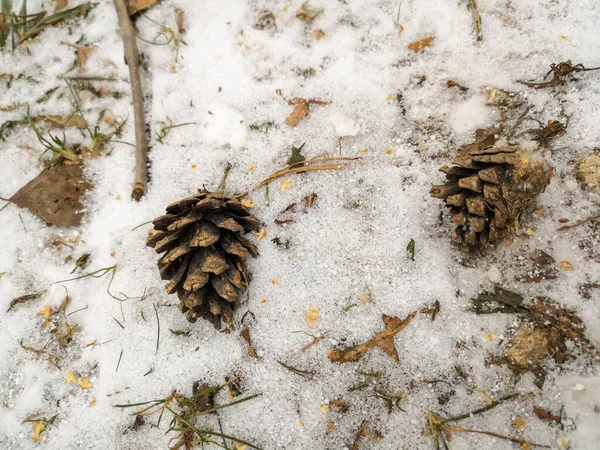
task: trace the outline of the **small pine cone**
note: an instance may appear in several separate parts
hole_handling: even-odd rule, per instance
[[[520,215],[531,206],[548,185],[553,174],[552,170],[541,162],[533,162],[520,146],[494,146],[500,132],[499,128],[498,129],[478,130],[475,142],[464,147],[459,152],[458,157],[453,160],[454,167],[443,166],[440,170],[446,174],[447,182],[443,185],[432,186],[431,197],[443,199],[452,212],[452,222],[457,226],[451,237],[455,244],[467,251],[484,249],[490,244],[494,244],[504,240],[507,244],[511,243],[517,231]]]
[[[168,206],[166,210],[167,214],[157,218],[153,222],[154,227],[148,234],[146,245],[155,248],[157,253],[166,253],[159,259],[158,263],[161,279],[170,281],[166,288],[168,294],[177,293],[180,300],[179,308],[193,324],[199,316],[213,323],[216,329],[221,329],[221,322],[230,323],[233,318],[233,311],[239,304],[241,296],[248,288],[249,274],[246,267],[245,260],[249,255],[258,256],[256,246],[241,236],[241,232],[260,229],[260,221],[249,213],[240,201],[200,189],[198,194],[183,199]]]

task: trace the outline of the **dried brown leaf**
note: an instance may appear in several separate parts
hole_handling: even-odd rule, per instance
[[[81,164],[55,165],[45,170],[22,188],[11,198],[12,202],[20,207],[29,209],[34,214],[41,218],[49,225],[62,226],[79,226],[84,215],[84,206],[81,200],[83,195],[92,186],[84,178]]]
[[[430,36],[423,39],[412,42],[408,44],[408,48],[416,53],[420,52],[421,51],[425,48],[431,45],[435,38],[434,36]]]
[[[436,300],[433,306],[431,307],[423,308],[419,311],[424,314],[431,314],[431,318],[433,322],[434,321],[436,317],[436,316],[440,311],[440,305],[439,301]]]
[[[57,0],[56,3],[55,9],[55,13],[61,11],[65,9],[68,5],[69,0]]]
[[[316,29],[312,31],[313,36],[318,40],[319,40],[325,37],[326,35],[324,31],[320,29]]]
[[[324,9],[319,8],[315,8],[311,6],[309,1],[305,1],[298,10],[296,14],[296,17],[305,22],[311,24]]]
[[[21,296],[12,300],[7,311],[8,312],[12,310],[15,305],[23,303],[33,300],[34,300],[42,296],[46,291],[47,290],[44,290],[33,294],[29,294]]]
[[[160,2],[160,0],[127,0],[126,5],[127,3],[127,10],[130,16],[136,14],[136,13],[151,7]]]
[[[256,352],[252,344],[250,336],[250,332],[248,328],[244,328],[241,332],[240,334],[247,343],[248,345],[248,354],[252,357],[257,359],[261,359],[261,358]]]
[[[316,193],[311,193],[304,198],[306,208],[312,208],[314,201],[318,196]]]
[[[87,129],[87,123],[84,117],[79,114],[74,114],[69,116],[53,115],[48,115],[40,116],[35,119],[36,123],[39,120],[43,120],[55,126],[62,127],[72,126],[76,127],[80,129]]]
[[[311,304],[305,314],[305,321],[308,327],[312,329],[316,327],[316,324],[318,317],[320,311],[315,306]]]
[[[553,421],[560,424],[561,422],[561,417],[556,415],[551,414],[551,413],[541,409],[534,406],[533,409],[534,414],[540,419],[542,420]]]
[[[294,109],[288,118],[286,118],[285,123],[287,125],[293,127],[297,126],[300,121],[303,117],[307,116],[309,112],[309,108],[308,103],[301,103],[296,105]]]
[[[375,337],[364,343],[347,350],[338,352],[334,350],[328,351],[328,357],[331,361],[341,363],[358,361],[370,348],[378,346],[390,356],[397,361],[399,361],[399,357],[394,344],[394,339],[397,334],[409,325],[412,319],[418,312],[415,311],[403,319],[394,316],[382,315],[382,319],[385,324],[385,329],[375,335]]]

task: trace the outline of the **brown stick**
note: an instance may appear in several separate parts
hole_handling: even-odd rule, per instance
[[[600,219],[600,214],[594,216],[592,216],[582,220],[577,221],[575,224],[571,225],[563,226],[557,229],[556,231],[562,231],[570,229],[597,219]]]
[[[114,0],[114,2],[118,17],[120,29],[120,34],[124,43],[125,60],[129,68],[134,116],[136,151],[136,163],[135,174],[132,193],[132,198],[139,201],[144,194],[146,189],[147,167],[147,148],[142,90],[139,66],[139,54],[136,41],[136,36],[128,14],[126,5],[124,0]]]

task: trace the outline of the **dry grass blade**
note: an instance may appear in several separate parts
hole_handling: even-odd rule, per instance
[[[38,298],[45,294],[46,290],[42,290],[44,291],[36,292],[38,293],[24,295],[14,299],[11,301],[8,309],[7,312],[11,311],[14,307],[18,304],[24,303]]]
[[[64,10],[50,16],[42,17],[40,21],[35,22],[30,29],[19,34],[18,44],[42,32],[46,27],[56,25],[66,20],[79,16],[86,17],[89,12],[96,6],[91,3],[86,3],[67,10]]]
[[[482,25],[481,18],[476,0],[468,0],[468,6],[472,13],[474,25],[476,32],[477,39],[479,42],[482,38]]]
[[[338,170],[349,166],[348,161],[354,161],[362,159],[361,157],[317,157],[305,161],[303,166],[297,167],[297,164],[292,164],[271,174],[267,178],[256,185],[249,191],[238,194],[232,199],[237,199],[242,198],[254,191],[273,182],[274,181],[285,176],[300,173],[313,171],[330,170]],[[330,163],[328,164],[321,164],[323,163]]]

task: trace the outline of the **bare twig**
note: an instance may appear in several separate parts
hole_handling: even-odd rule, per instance
[[[136,141],[136,165],[132,196],[138,202],[144,194],[146,189],[147,167],[147,146],[145,130],[146,126],[144,118],[143,98],[139,66],[139,54],[137,46],[135,33],[128,14],[126,5],[124,0],[114,0],[115,7],[118,15],[120,29],[120,33],[124,43],[124,51],[127,64],[129,68],[132,93],[132,100],[134,112],[135,135]]]
[[[578,226],[595,220],[600,219],[600,214],[598,214],[578,221],[575,223],[576,224],[563,226],[557,229],[557,231],[562,231],[570,229]]]

